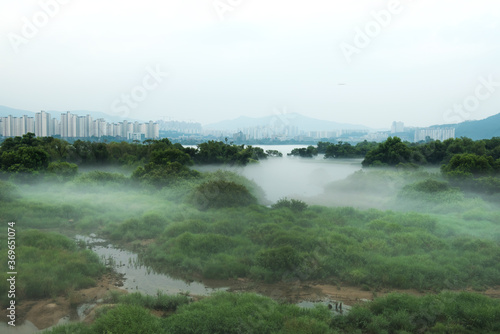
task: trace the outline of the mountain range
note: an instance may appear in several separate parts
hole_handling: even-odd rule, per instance
[[[455,124],[436,125],[432,127],[455,127],[455,135],[457,138],[462,137],[466,137],[470,138],[474,140],[484,139],[488,139],[494,137],[500,137],[500,113],[481,120],[467,121]]]
[[[363,125],[340,123],[312,118],[296,113],[288,113],[284,114],[279,114],[257,118],[253,118],[245,116],[241,116],[235,119],[222,121],[204,126],[205,129],[237,131],[239,129],[253,127],[278,126],[293,126],[298,128],[303,131],[329,131],[345,129],[348,130],[371,130],[370,128]]]

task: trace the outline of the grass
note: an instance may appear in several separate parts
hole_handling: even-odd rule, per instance
[[[167,334],[256,333],[284,333],[308,334],[353,333],[498,333],[500,329],[500,301],[473,293],[464,292],[458,293],[448,292],[420,297],[397,293],[390,294],[368,303],[353,306],[350,311],[342,315],[334,315],[325,305],[318,305],[311,309],[303,309],[295,305],[278,303],[269,298],[250,293],[234,293],[220,292],[196,302],[181,305],[176,311],[166,318],[157,318],[148,311],[153,307],[143,302],[149,298],[135,294],[131,297],[120,296],[118,304],[104,309],[92,325],[74,324],[59,326],[46,333],[52,334],[69,333],[82,334],[105,333],[163,333]]]
[[[27,299],[47,298],[69,293],[71,291],[96,285],[94,280],[104,273],[105,267],[100,262],[98,256],[89,250],[78,249],[76,243],[67,237],[54,233],[48,233],[35,230],[20,230],[16,236],[16,269],[18,273],[16,283],[16,301],[20,302]],[[7,274],[2,274],[3,278],[0,287],[0,293],[2,297],[2,306],[6,306],[8,302],[7,295]],[[1,239],[1,251],[6,253],[7,240]],[[7,261],[1,265],[2,272],[7,273]]]

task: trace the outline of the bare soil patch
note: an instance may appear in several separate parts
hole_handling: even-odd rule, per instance
[[[44,329],[57,324],[62,318],[67,317],[71,320],[79,320],[76,310],[77,305],[85,303],[95,303],[100,299],[104,298],[108,294],[110,290],[118,290],[127,293],[125,290],[119,288],[122,281],[122,276],[113,272],[103,275],[97,282],[96,286],[68,293],[68,295],[45,299],[37,300],[22,301],[16,309],[16,323],[21,324],[26,320],[30,321],[39,329]],[[6,319],[6,310],[1,313],[5,314],[4,319]]]

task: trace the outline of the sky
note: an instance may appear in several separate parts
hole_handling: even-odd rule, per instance
[[[408,126],[425,126],[486,118],[500,112],[500,0],[350,0],[141,0],[0,0],[0,105],[33,111],[48,110],[92,110],[144,120],[168,119],[206,124],[242,116],[262,117],[280,113],[298,113],[311,117],[343,123],[361,124],[375,128],[390,128],[392,121],[403,121]]]

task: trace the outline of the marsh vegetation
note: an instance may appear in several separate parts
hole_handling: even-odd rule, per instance
[[[0,216],[3,222],[15,221],[18,229],[19,301],[63,295],[91,285],[106,270],[95,254],[61,234],[92,233],[137,252],[142,260],[158,271],[188,280],[219,279],[248,279],[254,282],[321,282],[337,286],[345,285],[358,286],[376,293],[382,289],[417,289],[425,297],[393,294],[355,307],[346,315],[333,315],[325,306],[307,310],[252,294],[219,293],[195,302],[181,296],[143,296],[134,294],[109,300],[115,307],[104,308],[93,325],[74,324],[54,329],[53,333],[99,333],[103,332],[136,333],[137,326],[150,333],[172,333],[257,332],[261,333],[410,332],[495,332],[500,330],[500,306],[498,300],[480,295],[487,289],[500,287],[500,177],[500,138],[473,142],[465,138],[412,145],[391,137],[382,144],[364,143],[356,145],[320,143],[308,151],[317,158],[281,157],[274,152],[268,156],[263,149],[212,142],[193,148],[170,143],[167,139],[140,143],[69,143],[53,138],[27,136],[4,140],[0,152]],[[260,184],[241,175],[237,170],[219,170],[220,164],[251,168],[280,160],[280,166],[298,164],[304,159],[313,159],[325,169],[343,165],[343,158],[357,158],[364,155],[363,168],[343,178],[324,184],[320,195],[284,197],[270,201]],[[168,312],[164,320],[152,315],[150,309]],[[290,184],[303,176],[296,173],[289,176]],[[5,297],[7,286],[3,280],[0,292]],[[2,238],[0,248],[5,252],[6,241]]]

